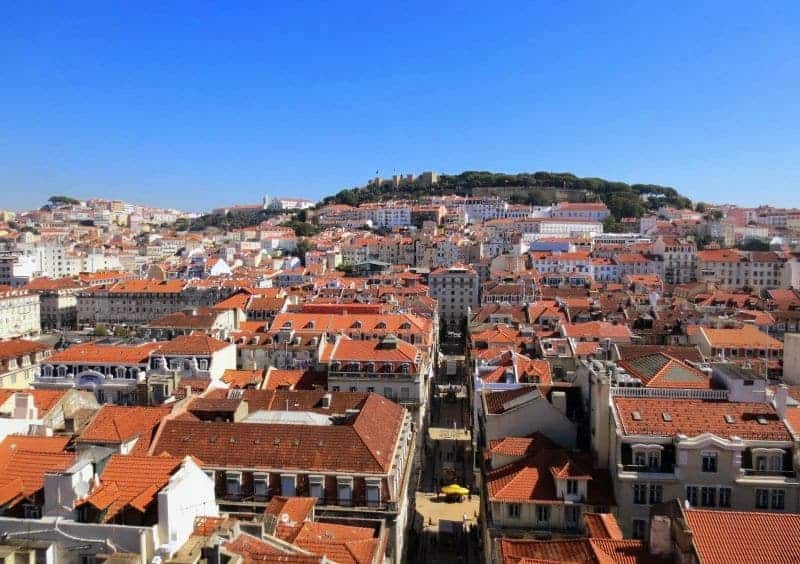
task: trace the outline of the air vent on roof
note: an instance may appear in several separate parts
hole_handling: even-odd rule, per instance
[[[726,423],[729,424],[733,424],[735,423],[735,419],[732,415],[728,414],[725,414],[724,417]]]
[[[231,444],[235,443],[235,439],[234,437],[230,437],[229,441]]]
[[[321,439],[317,441],[317,446],[321,448],[324,444],[323,440]]]
[[[259,444],[261,443],[261,439],[259,438],[255,438],[254,441],[255,444]]]
[[[670,422],[672,421],[672,417],[670,413],[666,412],[662,412],[662,417],[665,422]]]
[[[641,421],[642,419],[641,413],[638,411],[633,411],[631,415],[633,420],[637,421]]]
[[[296,439],[293,439],[293,446],[297,447],[298,446],[300,445],[300,440],[298,438],[294,438]]]
[[[280,438],[276,437],[273,440],[273,444],[275,445],[279,445],[281,441],[280,442]]]
[[[210,436],[209,438],[209,442],[211,443],[215,443],[216,441],[216,437],[214,436]]]
[[[767,419],[763,416],[758,416],[757,418],[757,422],[762,425],[767,425],[768,423]]]

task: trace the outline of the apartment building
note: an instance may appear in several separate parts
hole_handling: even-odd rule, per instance
[[[790,266],[786,258],[774,252],[743,252],[736,249],[721,249],[697,251],[696,275],[697,281],[710,282],[722,288],[740,288],[745,287],[760,290],[776,288],[789,285],[791,277],[791,271]]]
[[[684,239],[658,236],[653,247],[653,254],[659,257],[662,263],[661,267],[664,281],[669,284],[686,284],[694,279],[696,270],[696,256],[697,250],[694,242]]]
[[[601,202],[561,202],[551,210],[551,217],[566,219],[586,219],[601,222],[610,215],[610,212],[605,204]]]
[[[42,330],[56,330],[73,329],[77,327],[77,294],[84,286],[79,280],[71,278],[52,279],[48,278],[37,278],[30,281],[24,288],[39,295],[40,301],[40,313]]]
[[[762,377],[766,375],[778,378],[782,375],[783,365],[783,343],[767,334],[749,323],[737,328],[713,328],[700,326],[692,334],[690,338],[691,342],[696,345],[707,359],[731,362],[757,371]]]
[[[458,264],[448,268],[441,267],[430,273],[429,280],[429,295],[437,300],[440,323],[454,329],[459,329],[464,319],[468,318],[472,309],[476,309],[480,304],[479,298],[480,282],[477,272],[468,265]]]
[[[489,513],[485,518],[493,535],[515,531],[536,532],[542,535],[577,535],[586,533],[586,513],[606,513],[616,510],[616,504],[609,471],[594,468],[590,455],[561,448],[538,432],[530,437],[507,437],[493,442],[488,451],[490,469],[486,472],[485,483]]]
[[[422,424],[425,420],[426,410],[428,402],[428,389],[434,375],[432,359],[427,352],[390,334],[378,340],[358,341],[342,337],[337,337],[334,343],[324,345],[320,353],[320,366],[327,370],[327,384],[329,391],[339,391],[378,393],[410,409],[415,414],[417,423]]]
[[[0,340],[22,337],[35,337],[41,333],[40,300],[39,295],[24,289],[15,289],[5,286],[0,288]]]
[[[223,511],[260,516],[274,496],[307,496],[317,498],[316,512],[341,517],[386,519],[391,536],[389,558],[398,563],[403,552],[404,532],[409,515],[408,492],[412,454],[415,449],[415,438],[409,413],[402,407],[376,394],[299,391],[234,390],[249,404],[250,413],[245,421],[221,422],[172,418],[165,421],[150,451],[151,455],[196,456],[206,472],[215,481],[217,502]]]
[[[627,537],[644,538],[647,534],[651,506],[673,499],[680,499],[695,507],[745,510],[798,511],[799,482],[792,462],[793,444],[791,435],[782,419],[786,400],[785,387],[776,395],[775,408],[764,401],[763,386],[760,393],[752,387],[739,387],[734,393],[724,389],[649,389],[618,387],[609,388],[607,382],[598,381],[592,396],[595,426],[592,443],[599,465],[608,467],[612,477],[622,528]]]
[[[90,342],[73,346],[58,352],[44,359],[33,382],[33,387],[42,390],[60,390],[73,389],[91,391],[100,403],[139,404],[138,385],[145,382],[150,356],[158,347],[158,343],[143,343],[136,345],[95,344]]]
[[[15,339],[6,341],[0,341],[0,388],[21,389],[26,389],[31,387],[37,367],[51,354],[51,349],[42,343],[21,339]]]

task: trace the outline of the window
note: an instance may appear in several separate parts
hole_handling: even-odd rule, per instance
[[[650,504],[662,503],[663,497],[663,485],[650,484],[650,493],[649,500]]]
[[[633,539],[643,539],[646,537],[647,521],[640,519],[634,519],[632,523],[633,525]]]
[[[769,471],[781,471],[783,468],[783,457],[782,453],[780,454],[776,454],[770,455],[769,460]]]
[[[565,524],[567,528],[574,528],[578,525],[580,514],[580,507],[576,505],[566,505],[565,508]]]
[[[508,516],[511,518],[519,518],[521,510],[521,505],[517,503],[511,503],[507,505],[508,511]]]
[[[771,509],[779,510],[783,510],[785,507],[785,494],[784,490],[774,489],[771,492]]]
[[[268,475],[265,473],[253,473],[253,492],[254,496],[261,498],[266,498],[268,493]]]
[[[710,472],[717,473],[717,453],[702,453],[702,472]]]
[[[309,492],[310,496],[319,499],[323,498],[324,490],[323,484],[324,484],[324,476],[309,476]]]
[[[549,525],[550,515],[550,506],[546,505],[537,505],[537,523],[544,525]]]
[[[637,466],[645,466],[647,458],[646,457],[646,453],[642,451],[636,451],[634,455],[634,465]]]
[[[567,494],[570,495],[577,495],[579,490],[578,485],[578,481],[576,480],[572,480],[568,479],[566,482],[566,486]]]
[[[29,519],[41,519],[41,507],[37,505],[31,504],[24,504],[23,506],[24,518]]]
[[[337,478],[338,494],[338,498],[339,504],[344,505],[349,505],[351,501],[352,495],[352,478]]]
[[[634,492],[634,504],[647,504],[647,486],[644,484],[634,484],[633,488]]]
[[[381,479],[366,479],[366,491],[367,505],[371,507],[376,507],[380,504],[381,500]]]
[[[719,490],[719,507],[724,508],[731,508],[731,495],[732,491],[731,488],[725,487],[721,487]]]
[[[755,505],[757,509],[767,509],[769,505],[769,490],[765,489],[756,489],[755,494]]]
[[[701,487],[701,507],[716,507],[716,487]]]
[[[755,459],[755,469],[759,471],[766,471],[767,469],[767,457],[765,456],[757,456]]]
[[[241,472],[226,472],[226,493],[230,496],[237,496],[241,494]]]
[[[654,450],[648,453],[647,458],[647,464],[649,469],[659,469],[660,465],[661,452]]]
[[[692,506],[697,506],[698,502],[698,488],[695,486],[686,486],[686,494],[685,498],[688,503]]]
[[[281,495],[284,496],[291,497],[295,496],[296,486],[296,476],[292,474],[290,475],[281,475]]]

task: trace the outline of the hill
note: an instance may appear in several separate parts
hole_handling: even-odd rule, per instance
[[[456,175],[440,175],[437,184],[425,184],[419,179],[396,187],[389,183],[375,184],[343,190],[323,200],[320,205],[335,204],[357,205],[362,203],[377,202],[393,199],[415,199],[430,195],[459,195],[466,196],[496,194],[505,197],[512,203],[539,205],[548,205],[560,200],[587,201],[602,201],[607,205],[615,218],[638,217],[663,205],[684,208],[691,207],[691,200],[681,195],[675,188],[651,184],[633,184],[590,177],[581,178],[569,173],[536,172],[515,174],[495,173],[484,171],[466,171]]]

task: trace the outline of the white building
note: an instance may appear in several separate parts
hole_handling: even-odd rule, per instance
[[[41,333],[39,295],[25,290],[14,289],[0,292],[0,340],[21,337],[37,336]]]

